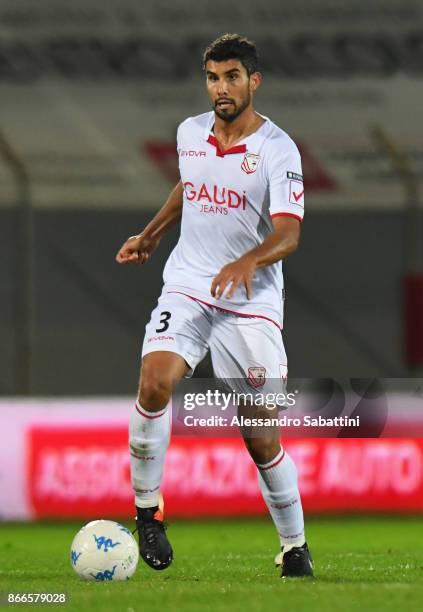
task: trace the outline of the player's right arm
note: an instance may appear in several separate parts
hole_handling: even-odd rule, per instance
[[[166,202],[160,210],[140,234],[129,237],[119,250],[116,256],[116,261],[121,264],[134,263],[138,263],[142,264],[146,262],[157,247],[163,234],[180,221],[182,215],[183,197],[183,186],[180,180],[170,194]]]

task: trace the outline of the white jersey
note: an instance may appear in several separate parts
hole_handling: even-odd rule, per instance
[[[178,128],[177,143],[181,181],[184,187],[183,206],[180,237],[166,264],[164,271],[164,290],[185,294],[206,304],[241,314],[269,319],[281,328],[283,323],[283,288],[282,261],[256,270],[252,283],[252,297],[248,301],[244,285],[239,286],[231,300],[213,298],[210,289],[213,279],[224,265],[228,264],[262,243],[273,230],[272,217],[288,214],[302,220],[304,212],[304,191],[300,155],[295,144],[287,134],[267,118],[258,130],[230,149],[222,152],[212,131],[214,123],[214,111],[186,119]]]

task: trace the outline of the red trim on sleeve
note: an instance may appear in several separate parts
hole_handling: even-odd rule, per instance
[[[277,213],[271,214],[272,219],[273,218],[283,216],[288,216],[296,219],[300,221],[301,224],[303,221],[303,219],[299,216],[295,214],[286,212],[279,212],[281,213]]]

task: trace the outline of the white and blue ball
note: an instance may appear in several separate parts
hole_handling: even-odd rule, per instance
[[[76,535],[71,546],[71,564],[77,575],[86,580],[109,581],[120,581],[129,579],[135,571],[138,563],[139,555],[138,545],[134,537],[127,528],[116,522],[108,520],[95,520],[84,526]]]

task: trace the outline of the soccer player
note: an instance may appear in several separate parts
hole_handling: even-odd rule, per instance
[[[162,570],[172,563],[173,552],[165,531],[159,500],[164,461],[170,435],[169,403],[173,389],[182,377],[189,377],[209,350],[216,378],[238,386],[239,391],[264,390],[275,381],[286,384],[287,360],[281,335],[283,314],[283,281],[281,260],[297,249],[304,209],[304,192],[300,156],[296,145],[285,132],[253,109],[253,97],[262,80],[254,43],[236,34],[224,34],[206,49],[203,59],[207,90],[214,110],[185,120],[178,128],[177,147],[179,156],[180,180],[161,209],[140,234],[130,237],[115,256],[118,263],[146,263],[158,246],[162,235],[172,226],[181,222],[180,238],[165,266],[162,293],[146,327],[138,396],[130,424],[130,445],[132,484],[134,488],[141,557],[154,569]],[[248,435],[242,430],[247,449],[257,467],[260,488],[280,538],[282,576],[312,576],[312,563],[304,533],[304,521],[295,465],[280,443],[279,432]]]

